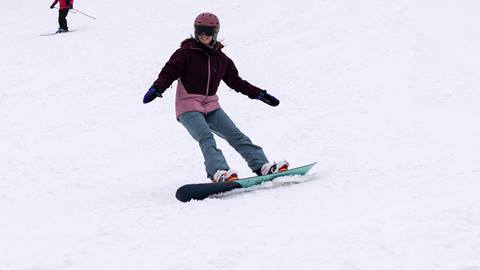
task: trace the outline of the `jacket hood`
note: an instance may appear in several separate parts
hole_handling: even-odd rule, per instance
[[[221,42],[217,41],[214,46],[213,48],[209,48],[193,38],[188,38],[181,42],[180,47],[185,48],[194,48],[206,50],[204,49],[209,49],[212,51],[220,51],[224,46]]]

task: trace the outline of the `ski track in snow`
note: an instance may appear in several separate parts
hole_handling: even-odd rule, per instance
[[[207,1],[144,2],[107,0],[102,2],[76,2],[76,8],[99,18],[95,21],[74,13],[67,16],[73,33],[43,37],[38,35],[57,29],[57,13],[48,9],[49,3],[2,3],[0,89],[0,270],[153,269],[399,269],[480,270],[480,127],[477,123],[480,114],[479,3],[473,0],[449,1],[295,1]],[[191,34],[193,18],[202,11],[215,12],[221,19],[220,39],[226,44],[225,51],[235,62],[242,77],[279,98],[281,103],[276,109],[238,94],[222,84],[219,91],[222,106],[244,132],[264,149],[271,160],[289,159],[293,167],[319,161],[309,176],[278,179],[270,183],[200,201],[181,203],[175,199],[175,190],[183,184],[206,181],[199,147],[174,118],[174,86],[162,98],[144,106],[142,97],[179,42]],[[252,174],[239,155],[220,139],[218,143],[230,163],[244,177]]]

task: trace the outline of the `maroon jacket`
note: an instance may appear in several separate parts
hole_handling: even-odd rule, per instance
[[[60,9],[69,9],[73,8],[73,1],[75,0],[60,0],[60,5]],[[59,0],[54,0],[54,1],[51,6],[55,6],[59,1]]]
[[[253,99],[259,96],[261,89],[252,85],[238,76],[238,72],[232,60],[225,55],[221,50],[224,46],[218,42],[213,49],[209,49],[193,39],[188,39],[183,41],[180,48],[176,50],[161,71],[157,79],[152,85],[158,89],[158,92],[163,93],[175,80],[179,79],[188,94],[193,94],[207,96],[212,96],[216,95],[217,90],[221,80],[222,80],[231,88]]]

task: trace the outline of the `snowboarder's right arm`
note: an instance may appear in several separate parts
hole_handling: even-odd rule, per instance
[[[168,61],[162,69],[158,77],[153,84],[158,90],[161,94],[176,80],[182,75],[185,67],[185,49],[179,47],[172,55]]]
[[[144,99],[144,103],[150,102],[157,97],[161,97],[163,93],[170,85],[182,75],[184,70],[185,64],[185,49],[180,48],[172,54],[169,60],[162,69],[158,77],[152,85],[149,90],[145,95]]]

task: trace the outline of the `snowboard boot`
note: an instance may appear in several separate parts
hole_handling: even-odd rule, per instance
[[[218,183],[223,182],[227,182],[237,180],[239,179],[237,171],[230,169],[228,171],[226,170],[218,170],[214,175],[212,179],[212,182]]]
[[[260,176],[262,175],[266,175],[280,172],[288,170],[289,166],[289,164],[288,162],[284,160],[285,161],[276,162],[272,163],[274,164],[266,163],[259,169],[255,171],[256,174]]]

